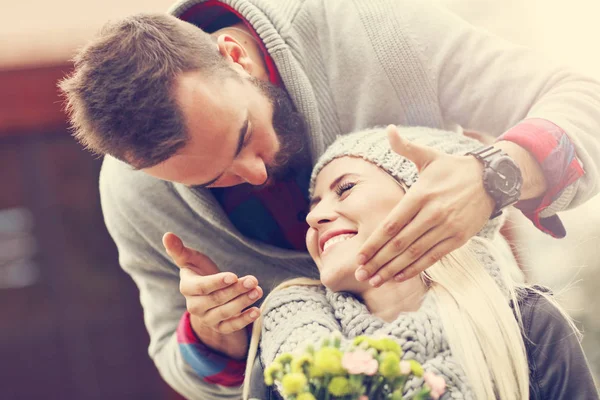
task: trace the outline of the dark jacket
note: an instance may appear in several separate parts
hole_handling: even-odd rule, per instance
[[[599,399],[599,395],[597,390],[588,364],[577,336],[557,309],[542,296],[529,289],[520,300],[522,318],[525,335],[524,340],[528,358],[530,374],[530,400],[559,400],[563,399],[576,400],[590,400]],[[549,292],[544,287],[535,286],[539,290]]]
[[[591,372],[577,336],[573,331],[568,323],[551,303],[533,290],[527,289],[519,301],[524,331],[524,339],[530,371],[530,400],[593,400],[600,399]],[[282,398],[265,386],[263,379],[263,368],[260,357],[256,357],[253,369],[251,382],[250,397],[264,400],[278,400]],[[534,287],[539,290],[549,292],[548,290],[539,286]]]

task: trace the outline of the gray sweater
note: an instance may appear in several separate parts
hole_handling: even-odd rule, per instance
[[[580,204],[597,193],[600,152],[600,84],[542,60],[536,55],[476,29],[454,16],[418,0],[326,0],[222,0],[247,19],[261,37],[281,76],[284,86],[308,122],[311,156],[315,161],[337,135],[385,124],[416,125],[453,129],[457,126],[498,135],[526,117],[540,117],[554,122],[568,132],[587,174],[562,194],[545,213],[551,213]],[[277,248],[245,238],[235,229],[209,191],[195,192],[183,186],[154,179],[110,157],[105,157],[100,178],[101,199],[106,224],[119,250],[119,263],[138,285],[150,342],[149,353],[164,379],[179,392],[191,399],[234,399],[240,396],[240,388],[224,388],[204,383],[184,361],[178,347],[175,334],[178,321],[185,310],[185,300],[179,292],[179,272],[162,247],[161,238],[165,231],[174,231],[190,246],[206,253],[220,268],[240,275],[254,274],[267,294],[279,282],[297,276],[317,277],[309,254]],[[170,9],[177,17],[200,0],[186,0]]]

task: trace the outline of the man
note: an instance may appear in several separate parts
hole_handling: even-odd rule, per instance
[[[540,229],[559,238],[565,234],[555,212],[583,203],[597,192],[600,120],[600,84],[555,66],[472,27],[447,12],[414,0],[305,2],[298,0],[209,0],[180,2],[171,11],[178,19],[164,15],[136,15],[110,25],[77,56],[74,74],[60,85],[67,98],[76,137],[93,152],[106,155],[100,179],[102,202],[107,226],[118,247],[121,265],[137,283],[151,340],[149,351],[164,379],[186,397],[202,399],[238,398],[246,350],[246,327],[260,315],[254,303],[279,282],[294,276],[315,276],[316,272],[304,247],[306,191],[311,164],[338,135],[377,125],[393,124],[472,129],[500,136],[493,149],[470,156],[447,156],[404,143],[405,153],[421,168],[421,178],[362,250],[355,277],[377,286],[390,279],[408,279],[474,235],[490,217],[515,202]],[[188,248],[173,234],[161,238],[165,231],[176,231]]]

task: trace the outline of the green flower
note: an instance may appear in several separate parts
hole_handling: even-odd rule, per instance
[[[380,341],[384,351],[388,351],[392,352],[396,354],[400,357],[402,354],[402,349],[400,345],[394,340],[390,338],[381,338]]]
[[[313,357],[309,354],[303,354],[298,357],[292,360],[291,365],[291,371],[294,372],[300,372],[300,373],[304,372],[304,367],[307,366],[311,365],[313,362]]]
[[[338,350],[341,346],[341,342],[342,336],[340,332],[335,331],[332,335],[332,341],[333,347],[338,348]]]
[[[400,361],[399,356],[395,353],[391,351],[387,351],[382,354],[380,364],[379,371],[381,375],[387,378],[392,378],[396,377],[400,375]]]
[[[350,394],[352,391],[350,383],[346,378],[338,376],[339,377],[334,377],[331,381],[328,386],[328,391],[335,396],[341,397]]]
[[[319,350],[315,355],[314,361],[314,365],[319,369],[325,373],[333,374],[335,375],[344,373],[345,371],[342,366],[341,360],[342,358],[342,353],[339,349],[327,347]]]
[[[313,394],[309,393],[300,393],[296,398],[296,400],[316,400],[316,399]]]
[[[300,393],[304,389],[307,384],[307,380],[306,376],[302,373],[290,373],[283,376],[282,381],[283,391],[285,395],[291,395]]]
[[[391,400],[404,400],[404,398],[400,389],[397,389],[392,393]]]
[[[278,362],[282,364],[286,364],[291,362],[293,359],[293,358],[292,354],[288,353],[283,353],[281,354],[275,358],[274,362]]]
[[[272,363],[268,366],[267,367],[264,372],[264,376],[265,384],[268,386],[272,386],[274,382],[275,376],[279,374],[283,371],[283,366],[281,363],[273,361],[275,362]]]
[[[424,372],[423,368],[420,363],[419,363],[415,360],[409,360],[409,362],[411,366],[411,370],[414,375],[418,377],[422,377]]]
[[[362,343],[366,341],[367,341],[368,338],[366,336],[362,336],[362,335],[354,338],[353,343],[354,346],[358,346]]]
[[[381,352],[388,351],[395,352],[398,356],[402,356],[402,350],[399,344],[394,340],[388,337],[382,337],[384,338],[376,339],[368,338],[369,345],[374,348]]]

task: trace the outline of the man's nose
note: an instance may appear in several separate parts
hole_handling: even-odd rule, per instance
[[[252,157],[247,157],[241,160],[234,165],[234,173],[249,184],[254,185],[261,185],[265,183],[268,177],[267,169],[264,162],[261,157],[257,156]]]

